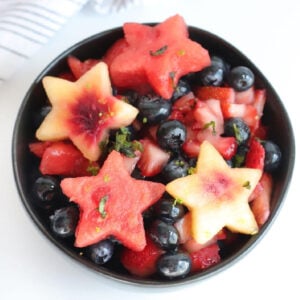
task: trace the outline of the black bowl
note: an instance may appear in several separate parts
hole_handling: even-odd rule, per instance
[[[263,236],[274,220],[281,206],[291,178],[293,170],[295,153],[294,136],[289,118],[281,101],[273,88],[265,77],[249,59],[234,47],[222,39],[206,31],[193,27],[189,27],[190,38],[200,43],[209,51],[222,57],[232,66],[242,65],[247,66],[254,72],[256,80],[255,85],[259,88],[265,88],[267,92],[267,102],[264,113],[263,121],[272,127],[271,138],[278,144],[282,151],[282,161],[280,169],[274,175],[275,182],[271,202],[271,213],[269,218],[257,235],[241,237],[237,244],[223,253],[222,262],[200,273],[191,275],[184,278],[171,281],[159,278],[143,279],[131,276],[115,260],[104,266],[97,266],[81,253],[80,249],[73,247],[73,239],[62,239],[55,236],[52,232],[49,225],[49,211],[41,209],[32,202],[31,189],[38,172],[38,160],[29,152],[28,144],[33,141],[37,127],[34,116],[46,102],[46,96],[41,81],[44,76],[49,75],[55,76],[67,69],[66,57],[71,54],[82,60],[90,58],[100,58],[110,46],[119,38],[123,36],[122,28],[117,28],[97,34],[78,43],[61,54],[45,68],[32,84],[23,101],[17,116],[13,135],[12,152],[13,166],[16,184],[22,201],[30,216],[34,222],[46,237],[67,255],[83,265],[103,275],[123,282],[151,286],[169,286],[175,284],[186,283],[206,278],[230,266],[253,248]]]

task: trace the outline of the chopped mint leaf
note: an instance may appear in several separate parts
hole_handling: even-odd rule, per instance
[[[87,172],[91,174],[92,176],[96,176],[98,174],[99,170],[99,166],[93,165],[92,166],[91,162],[87,168]]]
[[[238,144],[241,144],[243,141],[240,131],[237,125],[234,123],[233,126],[234,134]]]
[[[169,73],[169,77],[171,80],[172,85],[173,89],[176,89],[175,78],[176,73],[177,72],[173,71]]]
[[[167,45],[164,46],[155,51],[150,50],[150,55],[153,56],[158,56],[164,54],[168,47]]]
[[[184,200],[183,202],[183,199],[177,198],[175,198],[173,204],[174,207],[176,204],[183,204]]]
[[[108,199],[108,196],[106,195],[104,196],[100,199],[99,204],[98,210],[102,217],[103,218],[105,218],[107,216],[107,212],[105,210],[105,205]]]
[[[196,167],[190,167],[188,170],[188,174],[191,175],[196,173]]]
[[[215,135],[216,135],[216,122],[213,120],[209,122],[204,125],[203,129],[208,129],[206,128],[212,127],[212,134]]]
[[[248,188],[246,189],[251,189],[251,186],[250,181],[246,181],[243,185],[243,187]]]

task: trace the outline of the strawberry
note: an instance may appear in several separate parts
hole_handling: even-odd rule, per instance
[[[48,141],[46,142],[34,142],[29,144],[29,148],[31,152],[35,155],[41,159],[45,151],[53,142],[48,142]]]
[[[156,272],[156,263],[158,258],[165,252],[155,244],[150,238],[146,236],[146,247],[141,251],[137,252],[127,248],[124,248],[121,254],[120,260],[123,265],[131,274],[136,275],[142,277],[146,277],[151,275]]]
[[[220,249],[217,243],[215,243],[206,247],[194,252],[190,253],[192,264],[191,272],[197,272],[212,266],[218,263],[221,259],[219,252]]]
[[[143,149],[140,160],[138,161],[137,165],[140,170],[142,175],[147,177],[154,176],[160,173],[161,171],[168,161],[170,157],[170,154],[161,149],[157,144],[148,139],[144,139],[139,141],[142,143]]]
[[[272,189],[273,183],[271,175],[265,172],[262,176],[258,185],[260,187],[258,191],[256,191],[255,195],[252,201],[251,202],[251,208],[256,220],[256,221],[260,227],[265,223],[269,216],[270,212],[270,204]]]
[[[253,168],[263,170],[264,167],[265,151],[263,147],[257,139],[253,138],[252,138],[249,144],[249,150],[247,153],[245,161],[245,166],[249,168]]]
[[[82,155],[82,154],[73,144],[65,142],[53,142],[44,150],[39,167],[42,174],[53,175],[71,176],[71,177],[92,175],[88,170],[93,170],[97,171],[99,167],[97,162],[89,163],[91,162]]]
[[[217,87],[207,86],[205,87],[197,87],[195,91],[194,90],[196,97],[200,99],[198,100],[203,100],[203,101],[211,99],[216,99],[221,101],[221,103],[233,103],[235,99],[235,92],[233,88],[227,87]]]
[[[235,100],[234,102],[238,104],[252,104],[254,100],[255,90],[253,86],[248,89],[244,91],[235,91]]]
[[[73,56],[69,56],[67,60],[67,62],[72,73],[76,80],[78,79],[89,70],[94,66],[101,60],[97,59],[88,59],[82,62],[77,58]]]

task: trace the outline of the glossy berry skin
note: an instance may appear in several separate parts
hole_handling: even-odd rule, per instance
[[[268,140],[264,140],[266,141],[262,141],[261,143],[265,150],[264,169],[265,171],[270,172],[271,172],[277,169],[280,164],[282,155],[279,146],[273,142]]]
[[[59,198],[61,197],[61,192],[59,182],[55,177],[46,175],[37,178],[33,185],[32,194],[32,198],[35,204],[42,208],[49,209],[53,207],[59,202]]]
[[[188,163],[188,162],[181,158],[174,158],[170,160],[169,161],[163,169],[161,173],[166,182],[169,182],[175,179],[186,176],[188,175],[188,171],[190,166]]]
[[[237,66],[230,70],[227,79],[228,84],[237,91],[244,91],[248,89],[253,86],[255,78],[254,74],[253,73],[248,67],[242,66]]]
[[[172,96],[171,101],[175,101],[181,97],[191,92],[191,88],[189,84],[186,80],[179,80],[179,81],[176,87]]]
[[[220,86],[223,84],[224,78],[227,72],[229,67],[228,66],[224,61],[223,59],[217,56],[212,56],[211,59],[211,65],[205,68],[201,71],[197,73],[196,78],[197,76],[197,81],[200,85],[207,86]]]
[[[155,220],[151,225],[148,232],[150,237],[161,249],[168,250],[174,250],[178,247],[179,241],[179,234],[176,228],[172,225],[167,223],[160,220]]]
[[[163,149],[168,150],[174,151],[176,152],[180,150],[181,145],[185,142],[187,133],[186,128],[182,123],[176,120],[168,120],[161,124],[158,129],[156,134],[158,143]]]
[[[178,203],[174,203],[175,199],[164,198],[157,202],[154,209],[154,210],[157,217],[163,221],[167,223],[173,223],[183,217],[185,213],[185,209],[183,205]]]
[[[114,243],[111,239],[107,239],[99,242],[88,247],[87,251],[89,256],[92,261],[98,265],[100,265],[104,264],[110,260],[113,255],[114,251]]]
[[[191,261],[190,256],[186,253],[182,253],[178,252],[180,253],[169,253],[162,255],[159,259],[157,263],[157,270],[159,274],[165,278],[170,279],[181,278],[185,276],[190,272],[191,268]]]
[[[171,112],[171,108],[172,104],[170,100],[166,100],[156,95],[148,94],[150,95],[146,95],[142,96],[137,100],[136,105],[139,110],[139,112],[138,119],[144,124],[158,124],[167,119],[169,116]]]
[[[240,118],[234,117],[236,118],[230,118],[225,120],[224,125],[224,136],[233,137],[235,137],[239,145],[247,143],[250,137],[250,129],[246,123]]]
[[[75,206],[67,206],[69,207],[65,207],[55,210],[53,215],[50,216],[51,228],[54,233],[55,234],[60,237],[64,238],[69,237],[74,235],[77,224],[79,217],[79,211],[77,207]]]

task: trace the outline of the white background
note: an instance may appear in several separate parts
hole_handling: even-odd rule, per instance
[[[87,6],[66,24],[60,32],[32,58],[25,63],[10,80],[0,86],[0,156],[0,299],[73,299],[153,299],[177,299],[197,297],[199,299],[263,299],[296,299],[300,299],[299,282],[300,255],[298,246],[299,242],[299,214],[300,210],[299,187],[295,179],[299,176],[299,168],[296,163],[294,174],[286,200],[275,222],[262,241],[245,257],[232,267],[216,276],[198,283],[169,288],[141,288],[116,282],[103,277],[78,264],[61,252],[48,241],[33,224],[21,203],[14,183],[11,160],[11,143],[13,127],[17,112],[23,98],[32,81],[49,62],[64,50],[78,41],[93,34],[112,27],[120,26],[126,21],[149,22],[154,21],[159,22],[176,13],[180,13],[185,19],[187,23],[212,32],[222,37],[245,53],[267,77],[283,101],[290,115],[296,138],[299,131],[299,107],[300,49],[299,43],[300,13],[300,5],[298,0],[273,1],[254,0],[250,1],[168,0],[152,0],[150,5],[131,8],[122,12],[108,15],[99,15]]]

